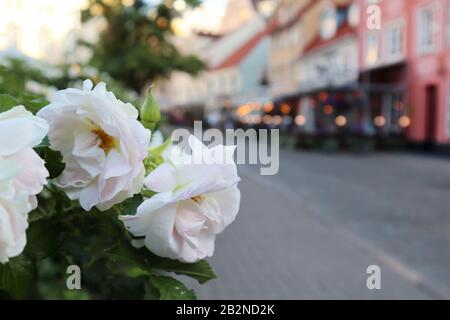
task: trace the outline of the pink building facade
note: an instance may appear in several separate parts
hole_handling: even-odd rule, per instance
[[[387,134],[395,133],[405,135],[410,142],[436,146],[450,146],[450,0],[360,0],[361,18],[359,37],[359,47],[360,78],[374,124],[379,132]]]

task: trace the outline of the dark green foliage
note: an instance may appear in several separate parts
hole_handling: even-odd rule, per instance
[[[36,275],[36,271],[35,266],[27,257],[22,256],[10,260],[9,264],[1,265],[0,263],[0,288],[6,292],[10,297],[21,299],[25,298],[29,298],[32,294],[34,285],[33,281]]]
[[[137,208],[144,200],[142,195],[137,195],[105,212],[93,209],[89,212],[83,211],[77,202],[70,200],[54,183],[49,183],[38,197],[39,206],[28,215],[29,227],[27,231],[27,245],[22,255],[12,259],[6,264],[0,264],[0,298],[23,299],[27,298],[38,299],[195,299],[195,293],[169,274],[190,276],[202,284],[216,277],[206,260],[191,265],[159,257],[144,248],[137,249],[132,244],[132,239],[122,223],[118,218],[119,215],[134,215]],[[64,168],[61,154],[49,148],[48,140],[46,139],[35,149],[44,160],[52,178],[57,177]],[[81,290],[68,290],[66,283],[68,277],[67,268],[72,265],[78,265],[81,270]],[[5,110],[19,103],[18,99],[5,95],[0,95],[0,109]],[[34,105],[37,109],[46,104],[45,101],[38,102],[26,101],[25,105]],[[153,151],[155,158],[164,150],[163,146]]]
[[[171,27],[171,21],[179,14],[176,10],[163,3],[152,9],[145,1],[136,0],[132,6],[124,6],[121,1],[90,0],[89,8],[82,12],[82,21],[86,22],[99,15],[103,16],[106,22],[106,28],[100,35],[98,42],[94,44],[81,42],[92,50],[93,54],[90,64],[99,70],[107,73],[127,86],[140,93],[148,83],[159,77],[167,76],[174,70],[179,70],[194,74],[198,73],[203,67],[203,62],[194,56],[182,54],[173,44],[171,38],[173,34]],[[199,0],[186,0],[188,5],[195,6],[199,4]]]
[[[131,238],[117,217],[118,210],[129,211],[136,207],[137,197],[107,212],[101,212],[95,209],[87,213],[80,210],[78,206],[58,191],[47,189],[51,196],[44,194],[40,198],[40,208],[30,214],[30,226],[27,232],[28,242],[25,252],[19,257],[12,259],[8,264],[0,265],[0,289],[13,298],[76,299],[195,299],[194,292],[186,288],[180,281],[170,277],[169,273],[190,276],[203,283],[216,277],[206,260],[193,264],[187,264],[153,255],[146,248],[136,249],[131,244]],[[69,265],[78,265],[82,269],[82,291],[69,291],[66,286],[67,277],[66,270]]]

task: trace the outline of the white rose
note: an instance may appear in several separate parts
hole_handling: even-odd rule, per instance
[[[150,173],[145,180],[145,185],[148,189],[159,193],[143,202],[139,207],[135,216],[124,216],[120,217],[130,232],[136,237],[145,237],[145,244],[149,250],[160,256],[192,263],[213,255],[215,237],[234,221],[238,212],[240,203],[240,192],[237,186],[239,179],[236,166],[233,160],[234,147],[217,146],[210,149],[206,147],[191,135],[189,143],[193,153],[189,155],[180,151],[176,146],[170,153],[168,161]],[[196,159],[201,154],[204,163],[199,163]],[[219,162],[213,159],[224,159]]]
[[[150,133],[138,120],[138,111],[130,104],[124,103],[116,98],[113,93],[107,91],[105,83],[100,83],[94,89],[91,81],[85,80],[83,90],[73,89],[68,89],[57,92],[50,99],[51,104],[39,111],[38,116],[47,120],[50,126],[49,137],[51,148],[61,152],[66,166],[61,176],[57,178],[57,182],[72,200],[78,199],[82,208],[88,211],[95,206],[103,211],[141,191],[145,174],[143,162],[147,155],[150,138]]]
[[[48,176],[43,160],[31,149],[42,141],[48,130],[48,124],[43,120],[35,117],[22,106],[17,106],[6,112],[0,114],[0,263],[5,263],[11,258],[21,254],[26,244],[26,231],[28,227],[28,213],[37,206],[36,195],[41,192]]]
[[[14,184],[14,178],[19,172],[18,166],[12,161],[0,160],[0,247],[0,263],[6,263],[11,258],[21,254],[26,244],[26,231],[28,227],[27,214],[32,210],[32,206],[27,195],[17,189]]]

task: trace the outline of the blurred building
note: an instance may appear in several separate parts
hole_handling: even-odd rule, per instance
[[[358,21],[351,21],[350,15],[354,7],[348,5],[350,4],[337,6],[331,2],[322,8],[319,18],[319,29],[316,35],[303,49],[296,65],[296,71],[298,71],[300,88],[301,93],[306,93],[332,89],[336,90],[357,87],[358,77],[359,73],[358,54],[358,42],[357,33]]]
[[[356,1],[344,0],[295,0],[282,0],[273,18],[274,28],[271,34],[271,41],[269,67],[270,92],[274,103],[274,108],[271,113],[280,113],[284,117],[296,118],[298,126],[307,127],[309,132],[314,132],[317,127],[323,127],[316,116],[317,110],[309,110],[315,107],[319,98],[321,103],[331,106],[329,102],[335,99],[339,90],[344,93],[351,92],[357,86],[358,78],[358,56],[357,33],[358,20],[354,21],[352,12],[358,9],[352,5]],[[334,124],[337,109],[333,107],[333,113],[328,106],[325,117]],[[285,123],[290,122],[286,119]]]
[[[221,28],[229,32],[217,35],[197,34],[195,41],[186,42],[208,63],[208,70],[196,79],[179,73],[168,91],[168,105],[201,106],[207,110],[215,110],[226,106],[246,106],[246,102],[256,102],[251,107],[265,105],[264,111],[268,116],[265,122],[272,127],[286,127],[314,135],[350,133],[385,139],[400,137],[413,143],[442,146],[450,145],[450,1],[444,0],[280,0],[271,4],[277,4],[275,12],[267,22],[256,8],[267,4],[262,1],[230,1]]]
[[[227,34],[233,31],[235,31],[241,26],[252,20],[256,15],[261,15],[267,18],[270,17],[281,0],[228,0],[227,5],[226,11],[222,19],[219,33],[223,34]]]
[[[220,60],[213,59],[209,61],[209,69],[205,76],[207,80],[209,94],[206,103],[206,109],[209,110],[219,109],[225,106],[234,107],[252,101],[264,99],[269,99],[266,94],[265,78],[267,69],[267,65],[269,41],[267,34],[267,28],[263,20],[259,18],[254,19],[255,27],[246,26],[253,31],[248,35],[251,36],[244,41],[237,41],[236,35],[242,36],[243,32],[243,28],[237,33],[233,33],[224,37],[214,45],[213,52],[222,51],[220,47],[228,48],[233,47],[235,48]]]
[[[299,84],[300,103],[297,108],[295,116],[301,129],[310,133],[317,131],[322,134],[333,133],[344,130],[359,134],[365,133],[366,125],[368,120],[366,111],[359,97],[358,29],[359,23],[359,9],[357,3],[353,1],[343,1],[337,2],[323,1],[318,11],[305,12],[306,17],[317,19],[318,25],[314,32],[315,37],[306,44],[301,53],[298,61],[296,70],[300,77]]]
[[[373,120],[379,131],[389,133],[403,132],[411,142],[429,144],[446,145],[450,144],[450,98],[449,94],[450,50],[450,10],[449,1],[437,0],[360,1],[362,16],[365,23],[361,24],[359,43],[361,50],[360,60],[361,66],[361,81],[367,94]],[[382,14],[379,27],[373,25],[373,16],[377,14],[377,9]]]
[[[269,58],[269,70],[270,92],[273,97],[277,97],[297,93],[299,77],[295,70],[295,65],[298,60],[304,41],[302,38],[308,36],[302,32],[301,21],[298,16],[311,5],[311,1],[305,0],[282,0],[278,7],[276,12],[272,18],[273,29],[271,33],[270,51]]]
[[[247,23],[252,20],[257,13],[256,9],[253,4],[251,0],[228,0],[227,7],[225,14],[222,20],[221,27],[219,33],[223,34],[227,34],[237,29],[241,26]]]
[[[11,54],[22,54],[36,59],[43,60],[54,63],[62,60],[70,49],[74,49],[76,42],[76,34],[80,27],[80,9],[84,4],[85,0],[58,1],[52,0],[0,0],[0,52]]]
[[[260,2],[247,1],[229,1],[224,17],[239,17],[229,25],[225,21],[221,28],[224,33],[216,34],[197,32],[177,40],[178,46],[183,52],[196,54],[204,60],[208,68],[196,77],[180,72],[173,73],[169,79],[159,81],[155,87],[155,94],[161,102],[162,108],[166,110],[184,110],[197,113],[213,114],[212,118],[218,118],[223,109],[230,111],[245,103],[271,100],[267,93],[267,68],[269,44],[268,27],[265,16],[258,11],[256,6]]]

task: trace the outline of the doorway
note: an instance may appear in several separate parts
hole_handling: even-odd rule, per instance
[[[438,89],[436,85],[431,85],[426,87],[425,123],[425,144],[427,148],[432,148],[435,144],[437,132],[436,128],[437,126],[437,113],[438,93]]]

